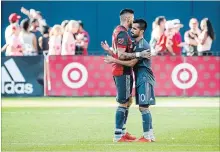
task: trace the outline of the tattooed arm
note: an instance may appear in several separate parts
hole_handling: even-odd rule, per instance
[[[140,57],[150,59],[151,58],[151,54],[149,49],[147,50],[141,51],[143,52],[129,53],[121,51],[120,50],[119,48],[118,50],[118,56],[120,60],[124,60],[131,59],[139,58]]]
[[[104,58],[104,62],[106,62],[108,64],[115,63],[123,65],[130,67],[133,67],[138,61],[138,59],[134,59],[126,61],[123,61],[112,57],[112,56],[108,56]]]

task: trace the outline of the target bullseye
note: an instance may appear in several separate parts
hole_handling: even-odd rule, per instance
[[[190,88],[196,83],[198,76],[198,74],[194,66],[188,63],[182,63],[180,64],[179,64],[173,69],[171,77],[172,77],[172,80],[175,86],[181,89],[186,89]],[[179,74],[179,80],[178,77],[178,72]],[[190,76],[191,74],[191,78]]]
[[[79,88],[81,87],[87,82],[88,78],[88,72],[84,65],[81,64],[76,62],[73,62],[65,66],[64,70],[63,68],[62,76],[63,82],[69,87],[73,89]],[[76,81],[78,82],[75,82]]]

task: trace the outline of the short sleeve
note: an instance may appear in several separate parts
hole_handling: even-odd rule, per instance
[[[117,43],[116,41],[117,48],[126,48],[128,44],[128,36],[127,32],[123,31],[119,33],[117,37]]]

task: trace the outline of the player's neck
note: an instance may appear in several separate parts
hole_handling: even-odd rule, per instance
[[[140,36],[136,38],[135,37],[135,42],[139,42],[143,37],[144,36]]]
[[[124,26],[128,31],[129,27],[127,23],[126,23],[122,23],[119,25]]]

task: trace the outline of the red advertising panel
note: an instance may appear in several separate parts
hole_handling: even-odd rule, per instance
[[[51,84],[51,90],[47,90],[47,95],[52,96],[115,96],[115,86],[112,78],[111,69],[111,65],[104,64],[103,57],[97,56],[91,56],[93,57],[87,56],[51,56],[49,59],[49,72]]]
[[[219,96],[220,94],[219,90],[220,72],[220,58],[212,56],[213,57],[201,57],[161,56],[152,57],[152,67],[156,80],[155,92],[156,96]],[[46,92],[48,96],[116,96],[116,90],[112,76],[111,71],[111,65],[103,63],[103,57],[97,56],[51,56],[49,59],[49,78],[46,82],[50,81],[51,86],[47,88]]]

